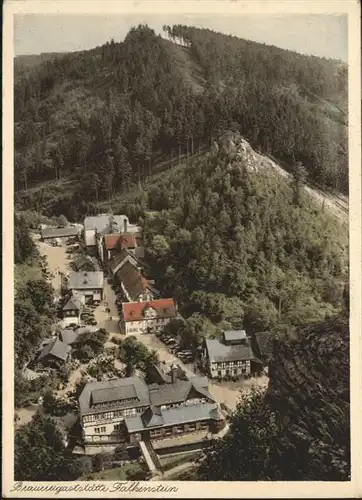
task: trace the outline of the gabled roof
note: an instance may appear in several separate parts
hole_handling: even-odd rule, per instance
[[[109,250],[114,249],[117,245],[118,241],[119,242],[121,234],[119,233],[116,233],[112,234],[108,234],[104,235],[104,244],[106,249]]]
[[[133,384],[130,383],[129,385],[120,386],[108,388],[101,388],[93,390],[91,393],[92,404],[111,403],[115,401],[119,401],[131,399],[138,399],[137,393]]]
[[[71,328],[67,328],[67,329],[62,330],[59,335],[60,340],[68,345],[71,345],[76,342],[80,334],[79,334],[78,330],[75,330]]]
[[[161,415],[159,419],[158,427],[167,426],[178,425],[200,421],[215,420],[222,420],[223,417],[218,410],[216,403],[205,403],[207,404],[193,405],[176,408],[161,410]],[[125,422],[128,432],[137,432],[147,429],[140,415],[138,415],[131,417],[126,417]]]
[[[36,362],[43,360],[46,356],[51,355],[63,361],[65,361],[71,349],[71,347],[58,339],[55,340],[46,345],[40,353],[37,358]]]
[[[100,268],[98,263],[96,259],[91,257],[87,255],[82,255],[75,261],[74,262],[74,266],[77,271],[81,271],[82,269],[85,265],[90,266],[91,266],[93,271],[99,271]]]
[[[144,293],[148,290],[152,290],[151,286],[148,282],[134,266],[131,263],[127,262],[117,271],[116,275],[122,283],[132,300],[136,300],[140,294]]]
[[[82,392],[79,398],[79,406],[81,414],[104,412],[108,408],[117,409],[132,408],[142,406],[147,406],[149,403],[149,394],[147,385],[141,378],[134,376],[135,377],[119,378],[112,380],[87,383]],[[127,399],[131,399],[130,394],[136,394],[137,401],[127,402]],[[91,406],[95,404],[94,400],[103,405],[101,407]],[[130,385],[134,388],[129,389]]]
[[[135,256],[130,252],[127,251],[127,249],[123,249],[125,250],[122,250],[114,256],[110,262],[110,267],[112,272],[115,273],[118,269],[121,264],[125,261],[131,263],[136,269],[137,265],[137,260]]]
[[[120,235],[119,242],[120,247],[122,250],[128,248],[135,248],[137,247],[137,243],[135,234],[128,232]]]
[[[72,272],[69,277],[68,283],[67,285],[68,289],[103,289],[104,276],[103,272],[99,271],[92,271],[86,272],[80,271],[78,272]]]
[[[176,382],[172,384],[166,384],[160,385],[154,384],[152,390],[150,387],[150,401],[152,405],[159,406],[186,401],[197,397],[210,399],[212,402],[214,399],[208,391],[207,386],[202,388],[203,382],[199,380],[197,376],[189,380],[176,380]]]
[[[156,427],[161,426],[165,423],[164,422],[162,415],[161,409],[157,407],[151,405],[151,406],[147,408],[143,414],[141,416],[142,421],[145,427],[149,428],[150,427]]]
[[[80,327],[75,329],[71,328],[67,328],[61,331],[59,335],[60,340],[65,343],[69,345],[71,345],[75,343],[79,340],[80,336],[86,333],[94,333],[98,331],[99,331],[99,327],[95,326],[87,325],[88,326]]]
[[[156,312],[156,318],[172,318],[176,316],[176,306],[174,301],[171,297],[167,299],[156,299],[151,301],[145,302],[135,302],[123,303],[122,306],[123,316],[125,321],[137,321],[142,320],[145,316],[145,311],[149,308],[153,308]]]
[[[241,344],[237,345],[226,345],[222,343],[216,339],[206,339],[206,347],[209,359],[213,362],[218,362],[239,361],[250,360],[255,359],[251,348],[249,344],[245,345]]]
[[[83,304],[81,300],[77,295],[71,294],[68,300],[62,308],[63,311],[68,310],[79,310],[79,311],[83,308]]]

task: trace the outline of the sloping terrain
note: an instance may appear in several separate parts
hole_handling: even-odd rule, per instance
[[[347,80],[345,68],[335,61],[306,56],[205,30],[183,27],[172,28],[181,31],[181,36],[173,40],[189,39],[188,44],[176,43],[158,36],[145,25],[131,29],[122,43],[111,42],[91,50],[59,55],[45,54],[27,59],[27,66],[15,59],[15,191],[27,193],[29,189],[46,181],[57,181],[72,177],[77,187],[78,197],[83,203],[73,200],[73,212],[91,210],[91,204],[112,199],[115,194],[128,189],[130,183],[148,178],[156,164],[209,147],[212,140],[227,130],[238,130],[253,148],[277,159],[285,168],[290,169],[296,161],[302,162],[308,174],[308,180],[333,191],[346,194],[348,190],[348,156],[345,118],[339,110],[345,109]]]
[[[280,476],[290,480],[347,480],[350,476],[350,431],[349,410],[350,406],[349,385],[349,329],[348,316],[344,314],[319,323],[299,328],[297,339],[276,343],[274,357],[269,368],[270,380],[267,396],[267,400],[278,415],[282,423],[279,433],[275,440],[270,454],[271,466],[277,466]]]
[[[172,56],[176,64],[180,71],[180,74],[187,84],[191,85],[195,93],[199,93],[203,91],[206,82],[203,70],[194,57],[189,47],[185,47],[171,41],[164,40],[165,45]]]

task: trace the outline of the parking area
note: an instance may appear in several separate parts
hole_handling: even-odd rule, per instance
[[[254,387],[266,388],[269,380],[267,376],[256,377],[248,379],[236,381],[227,381],[219,382],[211,380],[209,382],[209,391],[219,403],[224,402],[231,410],[235,409],[240,398],[241,394],[246,394]]]
[[[58,246],[52,246],[48,243],[37,240],[36,243],[38,248],[41,255],[45,256],[47,260],[49,271],[52,277],[52,285],[55,291],[55,294],[59,296],[61,287],[61,273],[66,274],[70,271],[70,260],[68,260],[67,248],[66,245]]]

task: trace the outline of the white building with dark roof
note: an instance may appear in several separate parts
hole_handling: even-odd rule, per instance
[[[74,292],[78,294],[83,294],[87,300],[87,298],[97,302],[101,301],[103,297],[104,276],[103,272],[99,271],[94,271],[86,272],[74,272],[70,273],[67,285],[68,290]]]
[[[247,336],[245,330],[235,330],[231,331],[224,331],[221,342],[217,339],[207,339],[205,343],[204,357],[211,378],[217,378],[221,379],[228,378],[236,378],[249,376],[251,373],[251,363],[255,358],[251,347],[250,340]]]
[[[177,375],[176,366],[171,366],[172,373],[168,380],[160,384],[156,383],[147,385],[143,379],[137,376],[106,381],[88,383],[84,388],[79,398],[80,420],[83,431],[83,438],[85,447],[90,446],[122,443],[126,446],[134,445],[143,440],[152,441],[178,437],[197,431],[218,432],[224,425],[224,417],[220,412],[217,404],[208,390],[208,379],[195,376],[189,379],[180,380]]]

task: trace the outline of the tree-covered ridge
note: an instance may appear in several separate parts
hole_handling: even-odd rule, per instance
[[[246,160],[222,149],[203,158],[196,160],[175,179],[161,182],[145,194],[149,209],[161,211],[156,215],[146,216],[144,223],[144,236],[153,274],[166,295],[171,294],[182,305],[183,313],[195,322],[195,330],[200,336],[209,334],[212,328],[202,317],[222,326],[235,320],[250,331],[271,329],[276,332],[290,334],[293,327],[308,321],[317,321],[339,310],[342,299],[342,283],[345,278],[346,255],[345,236],[337,223],[314,206],[312,201],[303,190],[297,199],[294,194],[299,184],[292,183],[264,171],[250,170]]]
[[[163,39],[146,26],[131,29],[123,43],[111,42],[92,50],[56,57],[30,69],[15,68],[15,177],[17,190],[28,190],[29,186],[49,180],[61,180],[70,176],[80,184],[72,203],[74,207],[111,198],[115,193],[128,188],[130,181],[148,176],[157,160],[197,150],[199,146],[209,145],[211,139],[228,128],[239,130],[253,145],[289,164],[299,160],[305,165],[310,179],[339,190],[348,191],[346,126],[338,122],[344,117],[332,103],[342,107],[346,100],[346,68],[339,63],[301,55],[203,30],[181,27],[173,28],[182,36],[191,40],[191,47],[179,47]],[[198,78],[198,91],[193,84],[192,67],[202,74],[203,89]],[[192,61],[186,71],[186,60]]]

